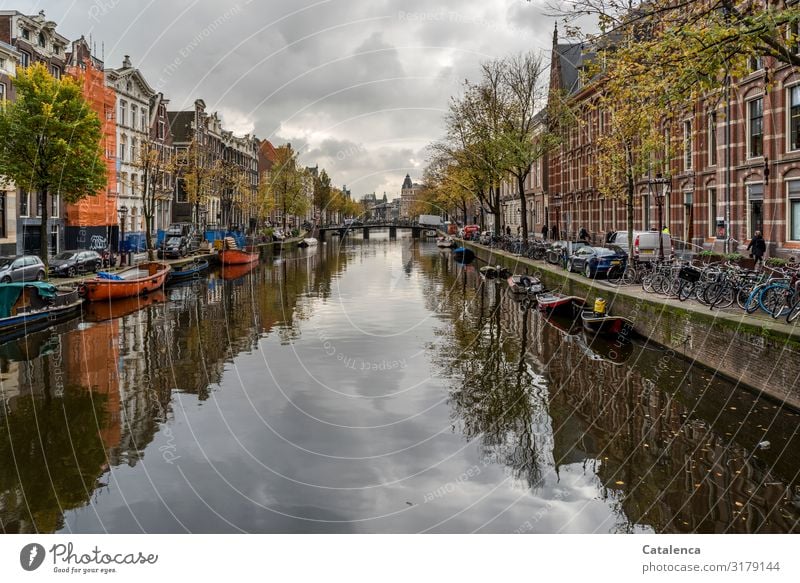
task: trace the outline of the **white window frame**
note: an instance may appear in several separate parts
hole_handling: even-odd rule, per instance
[[[762,93],[761,95],[755,96],[745,101],[746,131],[745,139],[746,155],[746,160],[751,160],[763,158],[764,146],[764,96]],[[751,130],[751,120],[752,118],[750,110],[753,103],[760,100],[761,102],[761,154],[753,155],[751,141],[752,137]]]
[[[800,183],[800,178],[785,179],[785,198],[786,202],[785,207],[786,219],[785,223],[786,227],[785,232],[785,241],[800,242],[800,239],[794,239],[791,237],[792,233],[792,220],[791,207],[792,201],[796,201],[800,204],[800,188],[797,195],[793,197],[790,196],[790,183]]]
[[[60,218],[60,194],[53,194],[50,201],[51,205],[50,212],[50,218],[54,218],[56,219]]]
[[[29,218],[31,209],[30,204],[31,199],[30,194],[27,190],[20,189],[19,211],[19,218]],[[25,201],[25,213],[22,212],[22,202]]]
[[[786,87],[786,93],[785,97],[786,101],[785,130],[785,134],[786,138],[785,143],[785,152],[793,152],[800,151],[800,127],[798,130],[797,148],[792,148],[791,124],[792,96],[792,91],[796,89],[800,92],[800,84],[796,84]],[[800,109],[800,104],[797,105]]]
[[[752,230],[751,215],[751,201],[750,190],[752,186],[761,186],[762,190],[762,194],[760,199],[762,203],[762,212],[763,214],[764,204],[765,187],[762,181],[745,182],[745,205],[746,227],[746,234],[747,238],[751,237],[753,232]]]
[[[687,119],[683,121],[683,163],[685,172],[691,171],[693,167],[693,156],[694,152],[692,130],[692,119]]]
[[[718,200],[717,199],[717,190],[716,185],[707,187],[706,192],[707,209],[709,225],[708,230],[707,238],[716,238],[716,221]],[[711,195],[712,190],[714,194],[714,200],[712,206]]]
[[[707,140],[707,159],[709,168],[717,166],[718,160],[718,142],[717,113],[715,109],[708,112],[707,119],[707,129],[708,133]]]

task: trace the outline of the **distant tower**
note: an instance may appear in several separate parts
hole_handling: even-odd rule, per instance
[[[402,187],[403,190],[407,189],[411,189],[413,188],[413,184],[409,174],[407,174],[404,180]]]

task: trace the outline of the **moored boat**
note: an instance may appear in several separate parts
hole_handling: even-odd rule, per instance
[[[534,276],[524,275],[511,275],[507,280],[511,292],[517,294],[538,294],[544,292],[544,287],[540,279]]]
[[[219,256],[220,262],[224,265],[243,265],[253,263],[259,260],[259,252],[249,252],[238,249],[226,249],[219,252]]]
[[[223,265],[220,271],[220,276],[225,280],[235,280],[240,278],[254,270],[256,266],[255,261],[250,263],[242,264]]]
[[[630,336],[633,332],[634,323],[627,318],[620,316],[613,316],[603,313],[598,313],[591,309],[586,309],[581,312],[581,319],[585,330],[594,334]]]
[[[80,294],[90,301],[98,301],[134,297],[159,289],[163,286],[171,269],[169,265],[157,262],[145,262],[115,273],[99,272],[95,278],[86,281],[79,286]]]
[[[301,241],[298,243],[298,247],[302,247],[301,248],[317,246],[319,241],[315,238],[311,237],[309,238],[305,238]]]
[[[0,284],[0,341],[4,342],[29,333],[46,328],[55,323],[76,316],[83,301],[78,292],[78,288],[69,286],[57,287],[45,282],[19,283]]]
[[[184,281],[198,277],[209,268],[209,260],[201,259],[179,265],[173,265],[168,277],[168,282]]]
[[[455,242],[452,237],[439,237],[436,242],[438,248],[451,248],[455,246]]]
[[[168,296],[160,289],[146,295],[120,299],[112,302],[92,302],[87,304],[83,309],[83,315],[82,319],[87,322],[92,322],[96,323],[125,317],[149,306],[166,302]]]
[[[586,301],[576,296],[570,296],[558,293],[546,293],[537,295],[537,306],[542,311],[557,314],[574,314],[575,308],[584,306]]]
[[[475,256],[474,252],[470,249],[464,247],[460,247],[453,250],[452,254],[456,262],[466,264],[470,263],[474,260]]]

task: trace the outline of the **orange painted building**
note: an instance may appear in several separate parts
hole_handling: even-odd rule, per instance
[[[66,227],[65,236],[66,248],[99,249],[115,244],[117,239],[118,221],[117,211],[116,126],[116,95],[113,89],[106,86],[103,62],[92,56],[87,41],[82,37],[72,43],[72,51],[67,56],[67,73],[79,79],[82,83],[84,96],[101,120],[104,158],[107,169],[107,184],[104,190],[91,197],[87,197],[75,204],[66,205]]]

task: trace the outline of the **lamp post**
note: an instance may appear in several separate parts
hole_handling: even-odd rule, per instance
[[[125,236],[125,226],[128,209],[126,205],[122,205],[118,210],[120,221],[120,237],[119,246],[120,262],[120,266],[126,265],[125,258],[124,248]]]
[[[659,260],[663,261],[664,257],[663,244],[663,226],[662,205],[671,181],[670,178],[663,177],[661,173],[657,173],[655,178],[648,181],[649,188],[656,201],[658,210],[658,227],[659,249]]]

